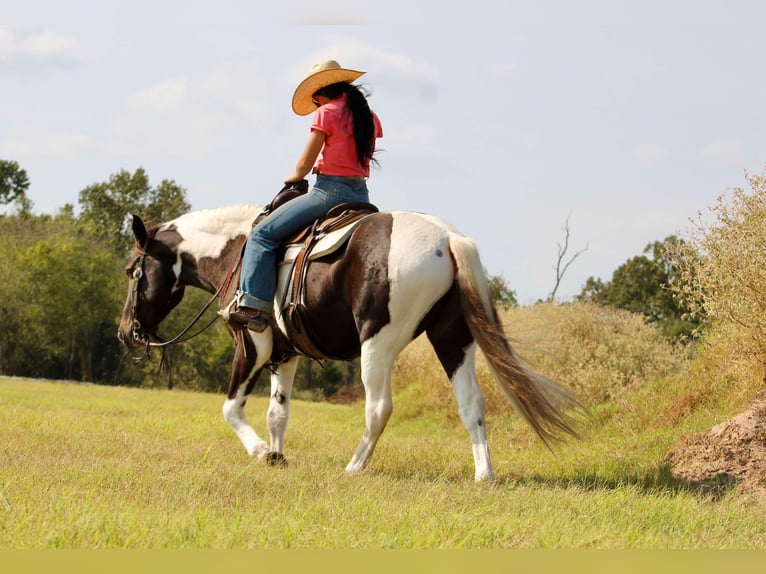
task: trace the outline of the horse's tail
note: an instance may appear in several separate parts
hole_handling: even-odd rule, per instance
[[[551,442],[563,439],[565,435],[579,436],[577,429],[577,414],[585,413],[585,409],[571,392],[555,382],[523,365],[509,345],[491,297],[488,282],[475,245],[469,238],[453,233],[450,237],[450,249],[457,268],[457,278],[464,315],[473,336],[486,357],[491,371],[499,386],[514,408],[534,430],[549,448]]]

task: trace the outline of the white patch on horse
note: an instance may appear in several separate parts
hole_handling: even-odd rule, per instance
[[[392,214],[392,226],[387,264],[390,288],[388,305],[390,321],[373,336],[362,344],[360,363],[366,398],[365,409],[365,431],[356,451],[346,468],[346,474],[356,474],[366,466],[392,411],[391,388],[391,369],[397,356],[411,340],[419,324],[431,308],[451,288],[455,271],[451,258],[443,256],[449,249],[449,231],[418,214],[406,212],[396,212]]]
[[[455,227],[449,223],[438,217],[434,215],[422,213],[417,214],[422,218],[435,225],[447,231],[452,234],[461,235],[463,234]]]
[[[215,209],[191,212],[165,224],[160,231],[174,225],[182,238],[178,248],[179,253],[188,253],[198,260],[204,257],[216,258],[220,256],[229,241],[239,236],[249,233],[252,223],[263,207],[248,204]]]
[[[235,398],[226,400],[222,408],[223,416],[245,447],[249,455],[262,459],[269,453],[269,444],[260,437],[252,427],[245,414],[245,405],[249,396],[245,394],[249,382],[265,364],[272,351],[273,339],[271,331],[267,329],[264,333],[256,333],[249,331],[244,332],[252,341],[257,353],[257,357],[245,379],[240,385]]]
[[[464,349],[464,357],[459,367],[454,373],[451,380],[453,390],[459,406],[459,414],[470,436],[475,467],[475,481],[494,480],[494,473],[490,457],[488,446],[485,416],[485,400],[478,381],[475,363],[476,343],[472,343]]]
[[[390,249],[388,257],[388,271],[391,288],[389,306],[392,323],[407,324],[408,329],[403,330],[407,336],[411,336],[422,319],[431,308],[449,289],[453,283],[455,270],[451,259],[443,255],[449,252],[449,228],[439,225],[439,219],[408,212],[393,212]]]
[[[178,253],[176,262],[172,268],[176,278],[176,281],[171,291],[174,292],[181,288],[180,281],[182,270],[182,258],[180,253]]]

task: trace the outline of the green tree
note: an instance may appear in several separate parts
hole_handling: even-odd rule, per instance
[[[122,291],[119,287],[121,261],[96,238],[78,227],[70,212],[64,211],[58,215],[22,218],[8,217],[2,221],[4,239],[0,253],[2,264],[0,283],[0,314],[4,327],[0,332],[0,369],[11,374],[61,379],[68,378],[91,381],[104,380],[115,366],[119,350],[114,336]]]
[[[485,270],[485,274],[487,278],[492,299],[497,306],[504,309],[507,309],[518,306],[518,302],[516,297],[516,293],[508,286],[503,276],[501,275],[491,275]]]
[[[188,211],[190,207],[186,200],[186,190],[171,180],[164,180],[155,188],[151,187],[148,176],[143,168],[139,168],[133,173],[123,170],[110,176],[109,181],[93,184],[82,190],[78,196],[81,209],[80,222],[102,238],[108,241],[115,253],[123,254],[133,246],[132,232],[130,225],[130,214],[139,214],[145,221],[158,223],[172,219]]]
[[[667,337],[672,339],[690,335],[699,323],[691,314],[690,310],[680,298],[674,296],[673,289],[680,279],[680,272],[669,254],[674,251],[682,241],[675,236],[669,236],[662,242],[654,242],[647,245],[642,255],[631,258],[613,272],[612,279],[605,284],[600,278],[589,277],[577,299],[583,301],[590,301],[603,305],[627,310],[634,313],[643,314],[648,321],[657,323]]]
[[[16,161],[0,160],[0,204],[8,204],[14,201],[25,197],[30,184],[26,171],[20,167]]]

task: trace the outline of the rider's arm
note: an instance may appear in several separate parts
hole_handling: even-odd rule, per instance
[[[296,166],[295,170],[289,177],[285,179],[285,183],[295,183],[305,178],[313,168],[325,141],[326,135],[324,132],[314,129],[311,132],[304,150]]]

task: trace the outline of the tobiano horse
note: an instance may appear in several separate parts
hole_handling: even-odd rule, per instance
[[[474,358],[479,346],[497,383],[516,411],[546,444],[577,434],[578,419],[584,408],[568,389],[528,368],[515,354],[507,340],[492,301],[484,269],[474,242],[437,217],[409,211],[371,214],[358,223],[342,249],[310,262],[305,273],[303,325],[325,357],[347,361],[361,356],[361,376],[365,393],[365,428],[357,448],[345,470],[347,474],[357,474],[366,467],[392,412],[391,374],[396,356],[424,331],[449,379],[471,442],[476,482],[495,479],[487,441],[485,402],[477,377]],[[235,295],[241,249],[260,206],[234,206],[190,213],[148,230],[138,216],[132,217],[136,248],[125,269],[128,279],[128,293],[119,328],[119,339],[130,349],[153,345],[159,324],[182,299],[185,287],[196,287],[212,293],[224,310]],[[236,343],[227,395],[222,408],[225,419],[251,456],[273,463],[285,463],[283,452],[298,354],[292,349],[280,304],[286,285],[281,272],[275,306],[275,325],[258,334],[229,324]],[[272,370],[270,396],[266,417],[270,438],[268,443],[256,433],[246,417],[245,405],[264,366]]]

